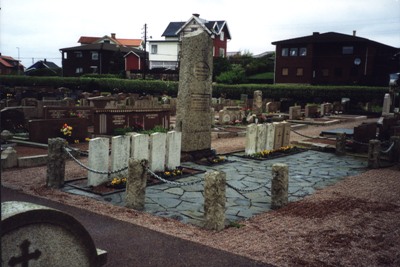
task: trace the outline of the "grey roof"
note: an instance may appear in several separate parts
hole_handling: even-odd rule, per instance
[[[218,35],[225,26],[226,28],[226,32],[227,36],[226,37],[227,39],[231,39],[229,30],[226,25],[226,21],[206,21],[208,22],[204,23],[205,27],[212,32]],[[177,32],[186,22],[170,22],[169,24],[162,35],[162,36],[167,37],[178,37]]]
[[[311,43],[335,43],[333,42],[339,43],[352,42],[350,43],[359,42],[368,42],[386,46],[388,46],[365,38],[364,38],[356,36],[333,32],[321,33],[316,32],[312,34],[312,35],[284,40],[272,42],[273,45],[282,44],[288,44]]]
[[[98,51],[102,50],[105,51],[120,51],[124,53],[128,53],[132,51],[141,56],[144,56],[145,52],[142,50],[134,48],[122,46],[117,45],[108,43],[94,43],[96,44],[91,44],[76,46],[75,47],[61,48],[60,51],[85,51],[89,50]]]

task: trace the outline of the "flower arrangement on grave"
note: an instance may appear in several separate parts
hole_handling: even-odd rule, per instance
[[[63,134],[65,136],[71,136],[72,134],[73,127],[68,125],[68,124],[65,123],[60,130]]]
[[[125,188],[126,186],[127,178],[125,177],[114,177],[111,182],[107,183],[107,187],[115,188],[119,189],[120,188]]]
[[[183,175],[183,167],[179,166],[178,165],[175,169],[171,170],[167,170],[162,173],[163,178],[166,178],[179,176]]]
[[[267,158],[275,156],[281,154],[288,154],[299,150],[298,149],[296,146],[286,146],[276,149],[269,150],[265,150],[249,155],[249,157],[254,158]]]
[[[221,156],[215,156],[207,158],[207,161],[212,164],[215,164],[224,162],[226,159],[225,157]]]

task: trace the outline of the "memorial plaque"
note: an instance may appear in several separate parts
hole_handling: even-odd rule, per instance
[[[208,63],[202,62],[197,62],[194,67],[194,72],[196,79],[200,81],[204,81],[208,79],[210,74],[210,67],[206,64]]]

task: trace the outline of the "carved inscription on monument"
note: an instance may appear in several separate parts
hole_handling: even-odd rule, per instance
[[[204,81],[208,79],[210,74],[210,69],[208,65],[204,62],[200,61],[196,63],[194,67],[194,74],[197,80],[202,81]]]
[[[124,125],[126,120],[125,117],[125,115],[113,115],[112,118],[112,123],[115,125]]]
[[[193,111],[195,111],[208,112],[210,109],[210,101],[211,99],[210,94],[192,94],[191,97],[190,109]]]

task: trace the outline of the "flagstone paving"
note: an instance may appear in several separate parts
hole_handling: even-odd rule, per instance
[[[227,163],[210,166],[205,166],[190,162],[182,163],[183,167],[198,169],[206,171],[224,171],[227,176],[226,199],[226,224],[239,221],[270,210],[271,204],[271,193],[272,165],[276,163],[286,163],[289,168],[289,202],[296,201],[314,193],[318,189],[331,185],[347,176],[355,175],[366,170],[367,160],[363,158],[348,156],[338,156],[334,154],[309,150],[298,154],[263,161],[244,158],[234,154],[227,156]],[[179,183],[188,183],[199,180],[199,183],[188,185],[160,184],[147,187],[146,192],[145,212],[159,216],[172,218],[182,222],[202,226],[204,214],[203,206],[204,202],[203,192],[204,182],[204,173],[178,179]],[[125,206],[125,191],[118,193],[103,196],[90,193],[71,187],[67,184],[62,190],[70,193],[83,195],[103,201],[107,201],[119,206]]]

